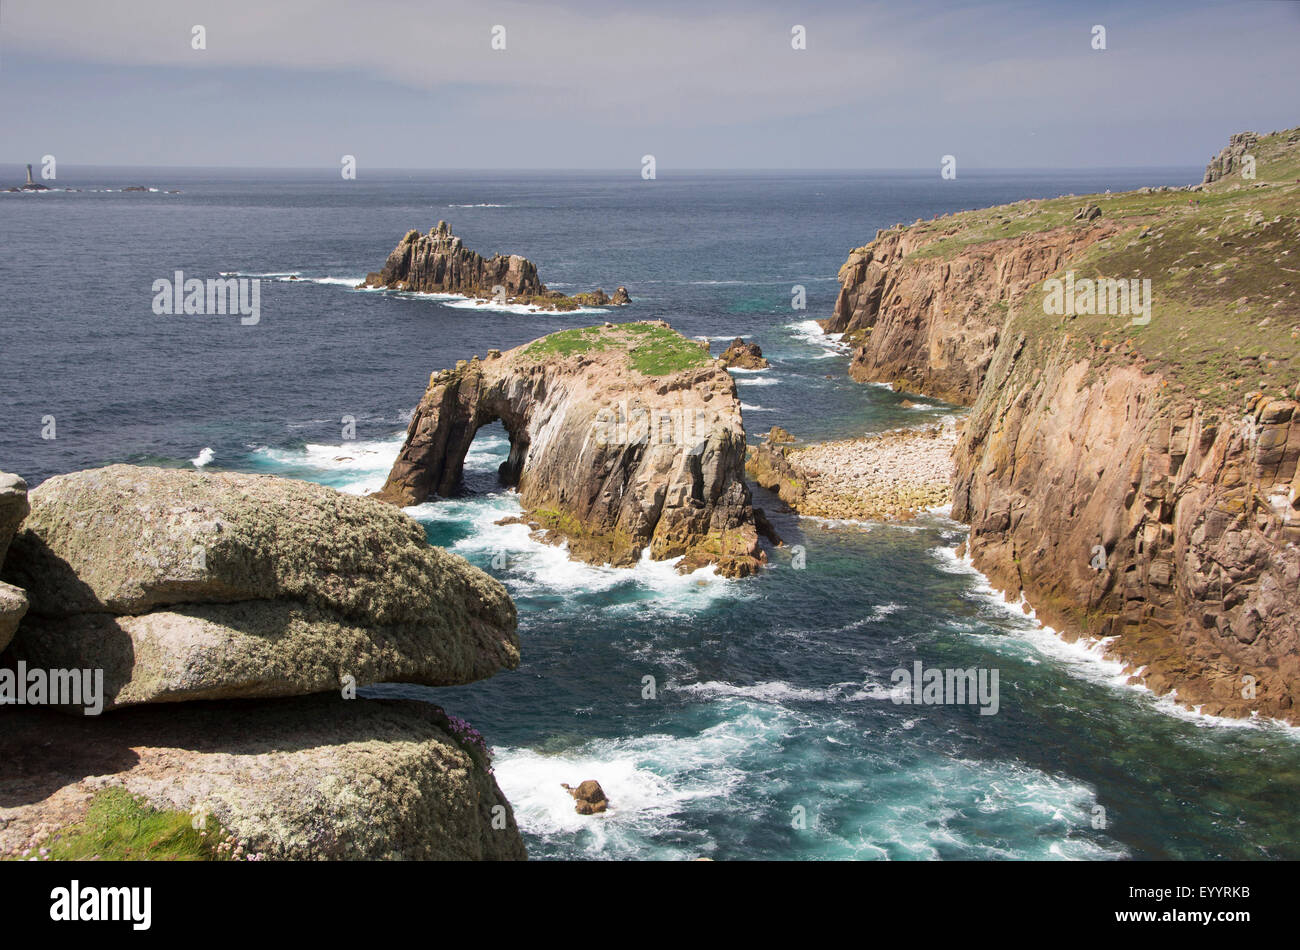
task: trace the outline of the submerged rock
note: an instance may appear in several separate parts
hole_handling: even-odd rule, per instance
[[[647,547],[655,560],[683,556],[680,571],[715,563],[726,576],[750,575],[765,560],[743,471],[745,439],[735,382],[704,350],[659,321],[565,330],[509,351],[490,361],[460,362],[455,369],[436,372],[408,427],[407,439],[379,497],[397,505],[418,504],[433,496],[450,497],[460,485],[465,457],[479,427],[500,420],[511,439],[510,455],[498,473],[504,484],[517,487],[525,515],[546,540],[567,542],[571,556],[591,562],[630,567]]]
[[[427,544],[423,528],[399,510],[314,484],[262,476],[117,466],[53,477],[31,493],[31,514],[13,543],[3,577],[26,588],[32,606],[12,649],[32,665],[48,668],[104,668],[108,707],[160,701],[295,695],[384,681],[413,682],[431,686],[465,684],[518,664],[515,608],[501,584],[463,559]]]

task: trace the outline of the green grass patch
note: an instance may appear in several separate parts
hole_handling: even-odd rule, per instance
[[[549,335],[529,344],[525,351],[528,355],[540,358],[555,356],[565,357],[575,354],[607,349],[611,341],[603,336],[601,327],[593,326],[560,331]]]
[[[102,790],[94,796],[83,819],[55,833],[43,846],[44,859],[74,861],[94,860],[109,861],[203,861],[231,859],[235,845],[212,816],[208,815],[200,822],[189,813],[156,809],[119,786]]]
[[[712,360],[708,352],[696,342],[688,340],[674,330],[642,324],[630,324],[627,329],[640,336],[630,353],[631,367],[646,376],[662,376],[683,370],[707,365]]]
[[[686,369],[707,365],[711,358],[706,349],[670,328],[646,323],[628,323],[610,327],[596,326],[559,331],[531,343],[523,350],[526,355],[540,359],[611,350],[626,351],[630,367],[646,376],[663,376]]]

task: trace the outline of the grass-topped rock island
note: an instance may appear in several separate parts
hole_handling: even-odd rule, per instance
[[[378,498],[410,506],[457,491],[468,449],[480,427],[500,420],[510,438],[510,454],[498,473],[503,484],[517,488],[525,519],[547,540],[567,543],[572,556],[588,562],[633,565],[648,547],[652,559],[681,558],[679,570],[712,564],[729,577],[751,574],[767,559],[759,543],[760,526],[770,533],[744,482],[745,436],[734,380],[700,343],[687,339],[659,321],[563,330],[503,353],[495,350],[434,374],[409,426],[405,443]]]

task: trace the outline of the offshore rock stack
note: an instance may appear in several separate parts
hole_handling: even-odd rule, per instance
[[[536,265],[521,255],[495,255],[488,259],[465,247],[446,221],[440,221],[427,235],[415,230],[409,231],[390,254],[381,272],[369,273],[359,288],[382,288],[423,293],[457,294],[485,301],[491,300],[522,305],[541,310],[573,310],[583,307],[621,306],[631,302],[626,288],[620,286],[612,297],[601,290],[569,296],[546,288],[539,278]]]

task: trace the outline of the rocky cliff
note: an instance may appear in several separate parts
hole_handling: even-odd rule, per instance
[[[462,685],[519,664],[515,607],[501,584],[456,556],[429,546],[420,525],[392,507],[307,483],[254,475],[117,466],[54,477],[36,488],[3,562],[3,578],[31,604],[0,664],[0,853],[19,851],[84,813],[95,790],[121,786],[162,809],[209,809],[251,851],[279,858],[524,857],[523,845],[478,735],[429,704],[386,704],[356,697],[356,688],[377,682]],[[52,684],[47,693],[19,700],[15,693],[40,680]],[[76,691],[54,695],[55,672]]]
[[[898,227],[880,232],[872,243],[854,251],[838,273],[841,287],[832,317],[822,325],[827,332],[844,334],[845,341],[857,344],[849,373],[856,380],[890,382],[898,389],[930,395],[960,404],[969,404],[977,393],[1000,338],[1009,303],[1081,250],[1117,232],[1116,222],[1098,220],[1088,224],[1000,237],[995,232],[986,240],[972,240],[970,223],[955,220],[942,230]],[[1012,232],[1039,218],[1038,202],[1026,202],[1006,208],[997,229]]]
[[[520,255],[495,255],[489,259],[465,247],[461,239],[453,234],[447,222],[441,220],[426,236],[415,230],[409,231],[390,254],[381,272],[371,272],[359,286],[426,293],[456,294],[486,300],[492,299],[548,310],[572,310],[580,307],[619,306],[631,302],[626,288],[620,286],[612,297],[600,290],[571,296],[548,290],[539,278],[536,265]]]
[[[566,542],[573,557],[596,563],[633,565],[647,547],[654,559],[682,557],[681,570],[712,564],[729,577],[750,574],[766,559],[758,541],[757,517],[744,478],[745,437],[735,385],[727,371],[702,348],[659,321],[565,330],[501,354],[497,351],[434,374],[408,428],[406,441],[379,497],[398,505],[414,505],[434,496],[452,496],[461,481],[464,458],[479,427],[501,420],[511,441],[510,455],[499,471],[502,483],[517,488],[526,519],[548,540]]]
[[[1243,171],[1243,159],[1259,146],[1259,136],[1251,131],[1231,135],[1228,145],[1208,163],[1202,184],[1210,184],[1221,179]]]
[[[1300,481],[1300,404],[1300,308],[1294,251],[1300,244],[1300,129],[1266,136],[1234,137],[1234,155],[1206,185],[1027,202],[891,229],[849,256],[835,313],[825,326],[856,344],[852,374],[973,406],[956,451],[953,516],[971,523],[969,554],[998,587],[1028,599],[1043,620],[1071,636],[1102,635],[1145,685],[1211,713],[1241,716],[1257,713],[1300,722]],[[1146,309],[1095,282],[1123,279]],[[1242,177],[1242,144],[1254,149],[1257,178]],[[1057,306],[1063,285],[1073,297],[1065,313]]]

